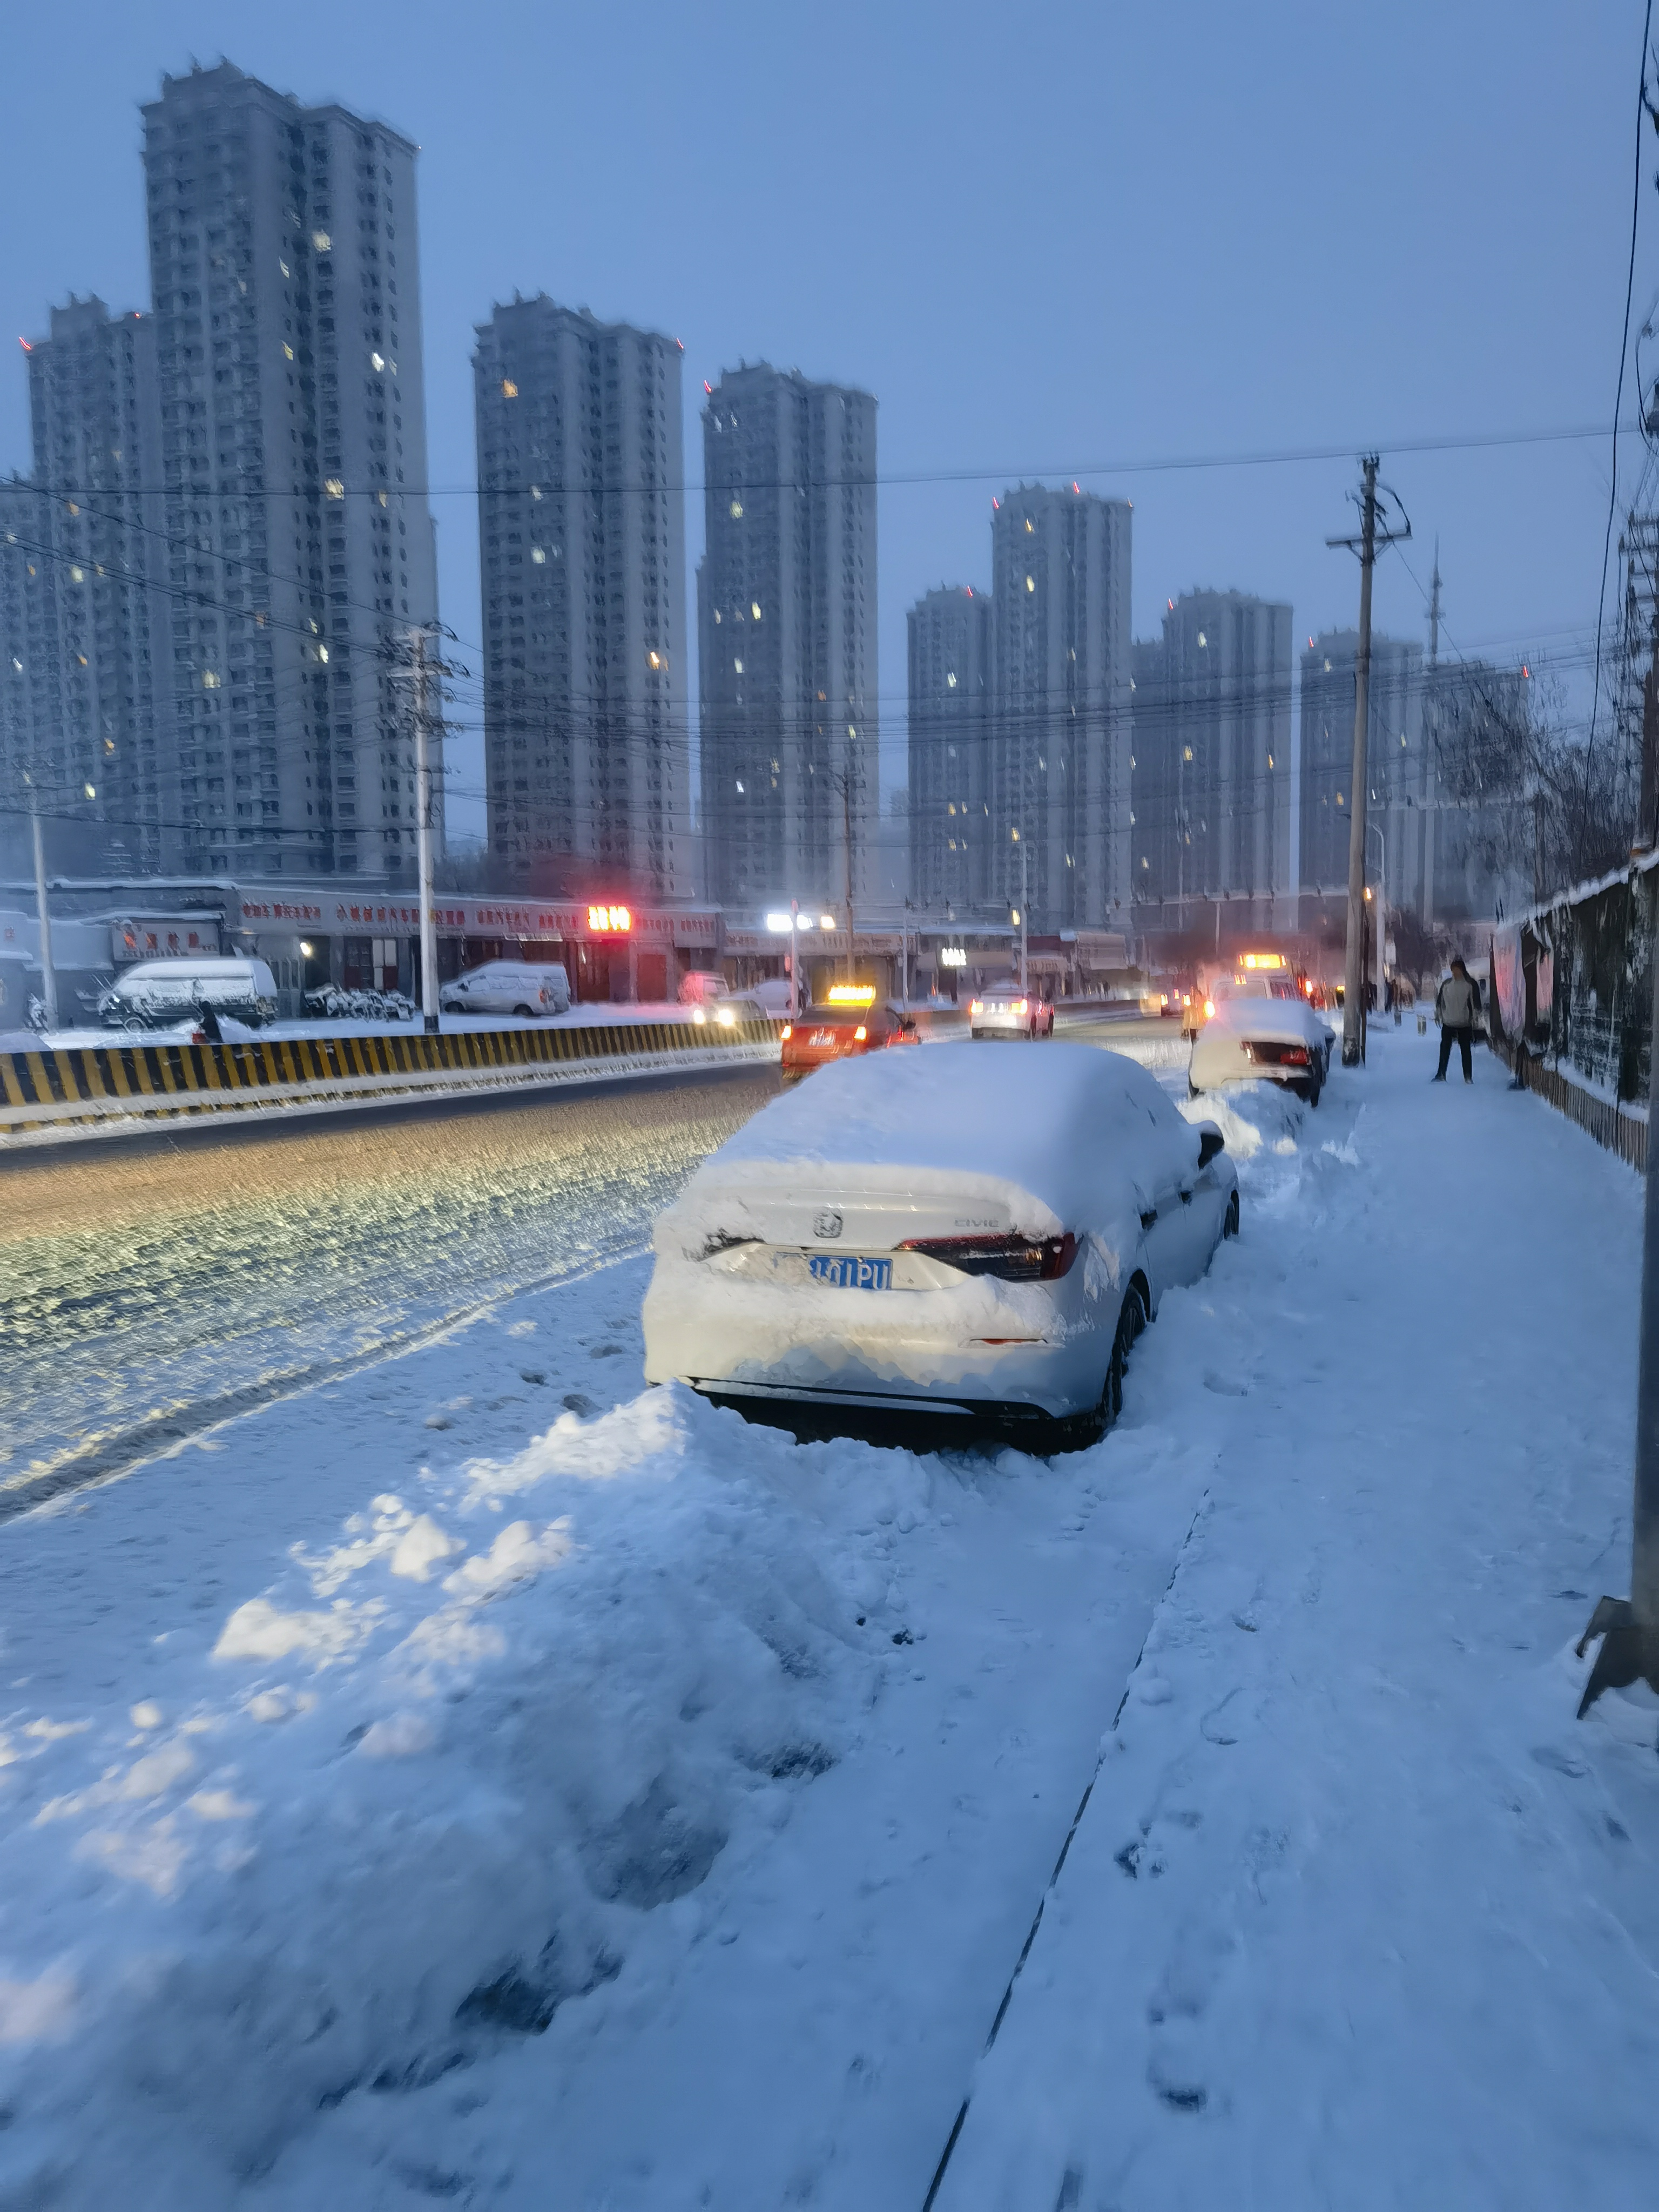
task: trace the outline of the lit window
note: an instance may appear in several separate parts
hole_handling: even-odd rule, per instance
[[[539,546],[532,547],[531,557],[533,563],[537,565],[545,564],[546,556],[544,549]]]
[[[541,489],[538,485],[532,485],[529,489],[532,500],[540,501],[543,496]]]
[[[734,498],[730,504],[730,514],[732,520],[741,519],[744,512],[742,503]]]
[[[751,605],[751,617],[756,621],[762,620],[762,610],[758,601],[752,601]]]
[[[519,388],[515,381],[510,379],[502,379],[501,388],[502,396],[508,398],[516,398],[519,395]]]
[[[86,796],[89,800],[96,798],[96,790],[94,785],[88,781],[83,784],[83,789]]]
[[[385,358],[376,350],[371,353],[371,367],[376,374],[381,373],[386,368]]]
[[[1024,522],[1024,529],[1028,534],[1033,533],[1034,526],[1032,520],[1028,516]]]
[[[221,679],[218,674],[212,671],[204,671],[202,678],[203,688],[211,690],[220,688]]]
[[[331,247],[331,238],[326,231],[318,230],[313,232],[312,238],[313,248],[319,253],[328,252]]]
[[[291,275],[291,270],[286,261],[279,258],[279,269],[283,277],[288,279]]]
[[[317,656],[319,662],[326,665],[330,657],[329,649],[325,644],[319,644],[317,648]]]
[[[79,565],[71,565],[70,571],[70,580],[77,584],[84,581],[84,571]]]
[[[284,341],[283,350],[285,358],[291,362],[295,359],[294,349]]]
[[[737,780],[736,784],[737,792],[740,794],[744,793],[744,785],[741,780]]]
[[[1183,760],[1190,763],[1194,757],[1193,747],[1188,746],[1183,749]]]
[[[1206,635],[1200,630],[1197,636],[1197,645],[1201,649],[1206,648],[1207,644]]]
[[[955,672],[949,672],[946,678],[947,688],[957,689],[957,680]]]
[[[740,676],[744,672],[744,664],[741,658],[734,659],[734,672]]]
[[[324,489],[326,496],[335,499],[343,499],[344,490],[343,481],[337,477],[331,477],[325,480]]]
[[[1025,579],[1025,586],[1028,592],[1035,592],[1035,581],[1033,577],[1028,574]]]
[[[647,656],[648,665],[653,671],[659,670],[663,665],[662,659],[659,653],[653,650],[648,653]]]
[[[1274,766],[1274,757],[1273,754],[1269,753],[1267,757],[1267,764],[1271,770]]]

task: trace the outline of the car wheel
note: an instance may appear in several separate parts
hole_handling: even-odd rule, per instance
[[[1223,1225],[1223,1240],[1236,1238],[1240,1233],[1240,1200],[1239,1194],[1236,1189],[1231,1195]]]
[[[1132,1284],[1126,1294],[1120,1314],[1102,1403],[1103,1427],[1109,1428],[1119,1419],[1122,1411],[1124,1376],[1133,1345],[1147,1325],[1146,1310],[1139,1289]]]
[[[532,1018],[532,1010],[526,1005],[517,1005],[512,1010],[514,1017],[526,1019]]]
[[[1322,1092],[1323,1080],[1322,1071],[1316,1061],[1306,1089],[1307,1101],[1311,1110],[1317,1108]]]

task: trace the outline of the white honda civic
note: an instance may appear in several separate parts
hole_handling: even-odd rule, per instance
[[[790,1413],[945,1416],[989,1423],[1041,1450],[1097,1436],[1118,1412],[1128,1350],[1170,1287],[1202,1275],[1220,1239],[1238,1229],[1237,1179],[1217,1129],[1188,1122],[1148,1073],[1126,1058],[1085,1044],[1059,1044],[1042,1055],[981,1054],[965,1042],[831,1062],[768,1106],[707,1160],[654,1225],[655,1266],[643,1309],[647,1381],[678,1380],[717,1400]]]

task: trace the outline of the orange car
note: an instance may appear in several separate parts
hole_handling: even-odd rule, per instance
[[[874,991],[862,987],[838,986],[831,989],[829,1002],[812,1008],[781,1030],[781,1072],[786,1083],[794,1083],[828,1061],[890,1046],[917,1042],[915,1021],[896,1004],[876,1001]]]

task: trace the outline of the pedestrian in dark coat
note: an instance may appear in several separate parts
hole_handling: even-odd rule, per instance
[[[1444,1082],[1454,1042],[1459,1047],[1465,1083],[1473,1082],[1471,1048],[1474,1030],[1482,1013],[1479,984],[1469,974],[1461,956],[1453,958],[1449,975],[1443,981],[1435,1000],[1436,1018],[1441,1027],[1438,1066],[1433,1080]]]

